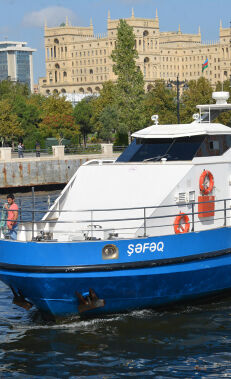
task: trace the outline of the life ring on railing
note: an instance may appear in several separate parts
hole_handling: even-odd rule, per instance
[[[174,228],[175,234],[189,233],[190,226],[189,217],[185,214],[181,212],[180,213],[175,219],[174,224]]]
[[[204,170],[201,175],[199,180],[199,184],[200,190],[201,191],[203,195],[205,195],[209,194],[212,190],[214,186],[214,180],[213,176],[211,172],[207,170]],[[209,185],[207,187],[205,181],[205,180],[208,176],[209,181]]]

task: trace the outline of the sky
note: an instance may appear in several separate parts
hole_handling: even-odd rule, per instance
[[[73,26],[89,26],[92,19],[95,34],[105,34],[107,31],[107,15],[110,10],[111,19],[130,18],[133,7],[135,17],[150,18],[155,18],[157,8],[159,20],[160,31],[177,31],[180,23],[182,33],[197,33],[200,25],[203,42],[214,41],[219,38],[219,31],[220,19],[222,22],[222,26],[226,28],[230,26],[231,18],[231,0],[118,0],[0,0],[0,40],[19,41],[27,42],[29,47],[37,50],[33,53],[34,73],[34,82],[37,83],[39,77],[45,76],[44,24],[46,19],[48,27],[56,26],[64,22],[67,16]]]

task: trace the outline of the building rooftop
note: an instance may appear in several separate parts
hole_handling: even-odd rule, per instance
[[[27,42],[9,41],[0,41],[0,50],[17,50],[32,51],[36,51],[36,49],[32,49],[27,46]]]

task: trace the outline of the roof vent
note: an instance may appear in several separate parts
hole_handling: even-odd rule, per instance
[[[216,99],[216,104],[227,104],[227,101],[229,97],[229,92],[219,91],[221,92],[214,92],[212,93],[212,97],[215,101]]]
[[[175,202],[177,203],[184,204],[188,202],[188,197],[186,193],[187,192],[181,192],[183,193],[179,193],[175,195]]]

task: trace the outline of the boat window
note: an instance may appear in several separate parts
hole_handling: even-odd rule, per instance
[[[195,136],[191,137],[187,137],[179,138],[174,140],[174,143],[168,152],[167,160],[192,160],[195,155],[200,147],[204,139],[204,136]]]
[[[206,136],[194,136],[192,137],[184,137],[172,139],[135,139],[132,143],[121,155],[117,160],[117,162],[130,162],[153,161],[159,161],[163,158],[165,158],[169,161],[176,160],[192,160],[199,148],[203,141]]]
[[[123,152],[118,158],[117,161],[126,162],[127,162],[131,161],[132,157],[138,152],[141,147],[141,145],[137,144],[135,138],[132,142]]]
[[[195,157],[219,156],[225,153],[231,146],[231,135],[220,135],[216,136],[206,135],[199,135],[201,136],[184,137],[172,139],[146,139],[136,138],[120,156],[117,160],[117,162],[131,162],[154,161],[159,161],[163,158],[165,158],[169,161],[178,160],[191,160]]]
[[[135,139],[132,143],[121,155],[117,160],[119,162],[130,162],[153,161],[157,161],[164,157],[171,144],[173,140],[171,139]]]
[[[229,135],[225,135],[213,136],[207,135],[204,140],[196,154],[195,157],[217,156],[219,156],[223,154],[231,147],[231,136]]]

